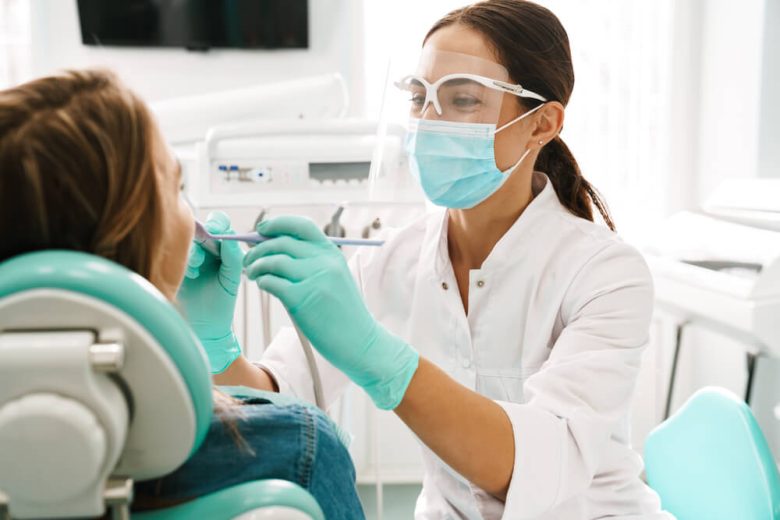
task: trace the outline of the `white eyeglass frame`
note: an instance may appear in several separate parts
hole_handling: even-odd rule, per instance
[[[431,102],[440,117],[443,113],[438,97],[438,88],[445,82],[455,79],[468,79],[494,90],[514,95],[519,97],[535,99],[543,102],[547,102],[546,98],[532,91],[525,89],[519,84],[513,84],[474,74],[466,73],[456,73],[443,76],[433,83],[431,83],[419,76],[415,75],[408,75],[395,82],[395,86],[401,90],[409,90],[403,86],[410,80],[414,80],[422,84],[426,90],[426,95],[424,103],[420,112],[423,113]]]

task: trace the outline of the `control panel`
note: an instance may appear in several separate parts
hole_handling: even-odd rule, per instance
[[[416,185],[408,172],[408,162],[402,146],[402,133],[395,131],[378,135],[375,122],[338,120],[338,121],[265,123],[252,126],[221,129],[211,132],[199,149],[193,189],[189,194],[199,207],[232,206],[271,206],[283,204],[377,201],[375,194],[391,197],[393,201],[406,201],[400,194],[409,193],[408,200],[420,201]]]
[[[337,186],[348,187],[346,186],[359,187],[367,182],[370,171],[370,161],[350,162],[321,162],[260,160],[230,162],[214,161],[212,176],[212,186],[220,191],[230,191],[234,186],[243,189],[253,190],[252,184],[258,185],[258,190],[277,189],[293,189],[309,187],[317,188]]]

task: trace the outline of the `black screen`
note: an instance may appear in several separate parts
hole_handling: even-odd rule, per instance
[[[257,49],[308,48],[308,0],[77,0],[83,43],[89,45],[167,47],[183,47],[200,50],[211,48],[253,48]]]

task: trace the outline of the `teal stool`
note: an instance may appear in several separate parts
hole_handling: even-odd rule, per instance
[[[102,258],[73,251],[44,251],[17,256],[0,264],[0,517],[32,518],[95,517],[110,509],[114,518],[127,518],[132,500],[132,481],[161,477],[179,467],[200,446],[208,430],[212,414],[212,386],[206,356],[190,328],[175,309],[148,281],[119,265]],[[172,520],[198,518],[220,520],[252,518],[324,520],[323,513],[313,497],[298,485],[278,479],[243,483],[167,509],[131,515],[142,520]]]
[[[698,391],[671,417],[651,432],[645,444],[645,460],[648,483],[660,496],[664,510],[674,514],[678,520],[780,520],[780,479],[774,458],[760,429],[748,406],[743,401],[724,389],[709,387]]]

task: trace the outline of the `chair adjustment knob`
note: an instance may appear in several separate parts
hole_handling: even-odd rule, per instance
[[[91,486],[95,486],[106,458],[107,450],[106,434],[91,410],[76,400],[51,393],[37,393],[25,395],[0,406],[0,489],[10,497],[32,502],[52,503],[78,496]]]

